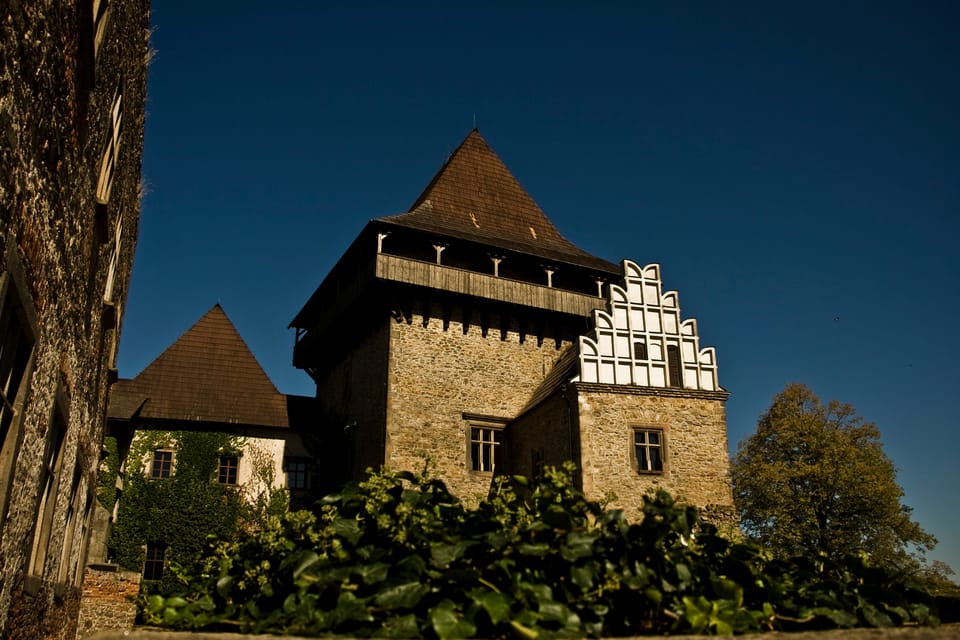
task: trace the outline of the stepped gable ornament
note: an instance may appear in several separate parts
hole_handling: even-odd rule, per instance
[[[719,391],[716,353],[714,347],[700,348],[696,319],[681,320],[677,291],[663,293],[659,264],[652,264],[641,267],[635,262],[623,260],[624,286],[609,285],[608,311],[598,310],[593,311],[593,332],[579,338],[580,377],[574,380],[585,382],[656,387],[671,387],[707,391]]]

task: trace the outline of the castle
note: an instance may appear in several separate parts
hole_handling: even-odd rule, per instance
[[[700,346],[696,321],[681,317],[677,292],[663,291],[659,266],[625,261],[619,266],[585,252],[564,238],[475,129],[455,150],[406,214],[370,220],[291,323],[297,332],[293,363],[316,381],[314,399],[278,393],[218,304],[134,378],[115,382],[111,391],[108,432],[120,442],[121,455],[141,438],[130,468],[160,482],[176,474],[175,432],[184,430],[230,433],[271,456],[272,478],[295,498],[337,489],[344,481],[363,479],[368,469],[418,470],[428,463],[454,494],[472,504],[488,493],[494,474],[535,474],[545,465],[576,464],[575,482],[589,498],[609,500],[635,518],[645,493],[664,487],[717,522],[734,520],[724,410],[727,392],[719,385],[715,350]],[[252,452],[230,450],[209,461],[215,481],[253,492]],[[143,534],[145,578],[162,577],[166,550],[176,541],[151,538],[149,525]]]
[[[578,467],[577,483],[590,499],[617,496],[616,506],[635,511],[644,493],[660,486],[724,520],[733,515],[724,407],[728,393],[719,385],[715,350],[700,347],[696,321],[681,318],[677,292],[663,291],[659,266],[624,261],[620,267],[583,251],[564,238],[477,131],[473,130],[447,160],[406,214],[370,220],[291,323],[297,332],[293,363],[313,377],[320,415],[345,417],[356,427],[345,437],[331,432],[323,465],[343,478],[360,478],[367,468],[418,469],[428,456],[453,493],[469,501],[486,494],[494,473],[529,474],[571,459]]]

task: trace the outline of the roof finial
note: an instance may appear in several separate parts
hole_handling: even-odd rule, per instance
[[[473,115],[473,130],[477,131],[477,117],[475,112]]]

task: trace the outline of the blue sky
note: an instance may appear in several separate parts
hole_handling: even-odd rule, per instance
[[[476,121],[481,133],[567,238],[597,256],[661,264],[665,288],[678,290],[683,317],[697,317],[702,344],[717,347],[720,383],[732,393],[727,405],[731,450],[755,428],[757,417],[788,382],[804,382],[823,398],[847,401],[878,426],[916,519],[941,542],[931,557],[960,568],[960,473],[956,462],[957,394],[953,354],[960,303],[958,240],[960,225],[960,5],[952,2],[716,2],[557,4],[416,3],[401,10],[390,3],[188,2],[156,0],[152,10],[154,56],[149,75],[140,236],[118,360],[122,377],[132,377],[219,301],[281,392],[313,395],[309,377],[290,366],[294,334],[285,327],[365,223],[372,218],[404,212]]]

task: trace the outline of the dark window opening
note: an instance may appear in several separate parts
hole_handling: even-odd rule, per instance
[[[238,455],[228,454],[226,455],[220,455],[219,459],[218,482],[224,484],[233,485],[237,485]]]
[[[667,345],[667,354],[669,377],[669,386],[674,387],[682,387],[682,365],[679,346],[674,345]]]
[[[168,450],[155,450],[151,470],[151,478],[158,479],[167,478],[171,477],[172,471],[173,452]]]
[[[634,443],[635,455],[638,471],[642,473],[663,472],[663,445],[662,430],[634,430]]]
[[[152,581],[161,580],[163,576],[166,550],[167,546],[162,543],[148,543],[147,546],[143,572],[143,579]]]
[[[647,346],[644,341],[638,341],[634,343],[634,358],[637,360],[648,360],[648,355]]]
[[[305,490],[308,486],[308,465],[306,461],[292,460],[287,460],[284,468],[286,475],[288,490]]]

